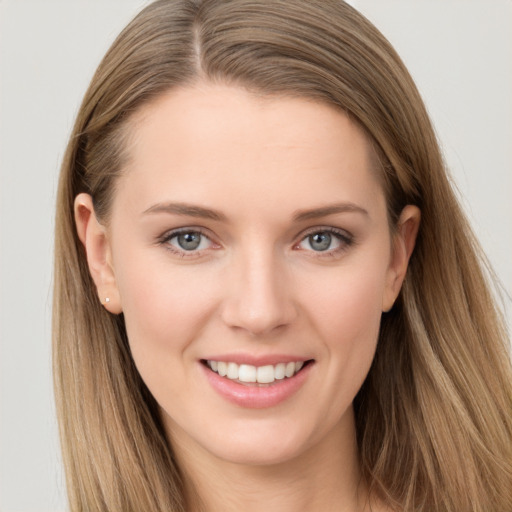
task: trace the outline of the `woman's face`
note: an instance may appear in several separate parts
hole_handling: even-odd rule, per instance
[[[368,371],[375,351],[382,311],[390,308],[398,292],[406,259],[391,241],[383,191],[377,180],[366,137],[348,117],[331,107],[303,99],[258,97],[236,87],[204,85],[171,91],[137,114],[131,125],[130,160],[116,188],[107,236],[106,261],[115,282],[104,293],[112,297],[108,307],[123,310],[132,355],[140,374],[157,401],[170,437],[184,446],[233,462],[268,464],[292,459],[337,433],[353,431],[352,402]]]

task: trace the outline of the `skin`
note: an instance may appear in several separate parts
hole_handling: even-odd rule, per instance
[[[129,164],[118,182],[108,226],[97,222],[90,197],[82,193],[76,198],[75,209],[78,233],[86,248],[90,270],[106,308],[115,315],[123,311],[134,362],[159,405],[168,436],[185,476],[190,510],[294,510],[365,510],[366,489],[360,482],[352,402],[366,376],[375,352],[381,314],[391,308],[400,290],[419,225],[420,213],[414,205],[405,207],[395,231],[390,232],[385,201],[365,135],[345,114],[329,106],[298,98],[260,98],[241,89],[223,85],[201,84],[171,91],[137,113],[130,122]],[[220,396],[205,379],[201,359],[224,353],[253,355],[289,354],[299,359],[313,360],[306,379],[297,392],[275,407],[256,409],[240,407]],[[185,251],[172,231],[180,228],[205,234],[197,251]],[[319,250],[310,236],[335,230],[327,250]],[[170,202],[215,210],[216,217],[192,210],[187,211],[165,208]],[[342,205],[336,212],[324,209]]]

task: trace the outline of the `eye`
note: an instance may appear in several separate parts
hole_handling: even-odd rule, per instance
[[[215,244],[211,241],[212,240],[200,231],[192,229],[184,229],[166,233],[160,240],[161,243],[165,245],[174,252],[182,254],[198,252],[203,250],[212,248]]]
[[[308,236],[306,240],[309,245],[313,250],[318,251],[325,251],[330,249],[333,241],[333,237],[331,233],[325,232],[319,232],[321,233],[316,233]]]
[[[333,253],[346,248],[352,244],[352,237],[344,232],[332,228],[328,229],[317,230],[309,233],[302,239],[296,247],[299,249],[317,252]]]
[[[186,251],[192,251],[206,248],[208,245],[208,240],[205,236],[198,232],[185,232],[174,236],[169,240],[170,244],[175,246]]]

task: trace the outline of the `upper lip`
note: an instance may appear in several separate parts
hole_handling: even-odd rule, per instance
[[[305,362],[310,360],[313,358],[289,354],[273,354],[259,355],[257,356],[249,354],[238,353],[236,354],[217,354],[202,358],[204,361],[208,360],[212,361],[233,362],[239,365],[243,364],[256,366],[257,367],[269,365],[276,365],[280,363],[297,362]]]

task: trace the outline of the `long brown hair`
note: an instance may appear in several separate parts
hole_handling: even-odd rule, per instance
[[[512,510],[512,379],[505,330],[489,290],[485,260],[452,191],[432,126],[414,83],[395,51],[379,31],[353,8],[339,0],[158,0],[144,9],[118,37],[100,65],[83,100],[63,162],[57,203],[54,312],[54,371],[58,413],[71,511],[184,511],[181,476],[165,438],[155,402],[135,369],[128,347],[123,317],[109,314],[100,305],[74,225],[73,202],[79,192],[91,193],[98,216],[107,223],[111,198],[127,157],[127,126],[132,114],[167,90],[201,80],[235,84],[261,94],[312,98],[342,109],[364,128],[376,151],[392,225],[406,204],[415,204],[422,210],[422,223],[404,286],[393,309],[383,315],[376,357],[354,404],[362,471],[373,492],[395,510],[482,512]]]

